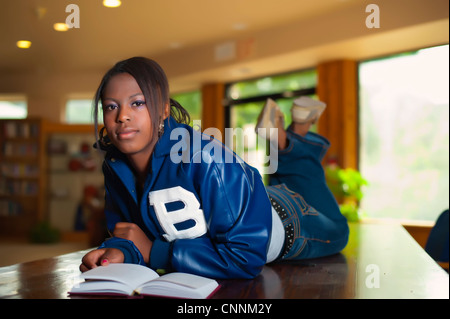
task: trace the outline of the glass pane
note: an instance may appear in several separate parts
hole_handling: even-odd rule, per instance
[[[263,101],[259,102],[256,102],[241,104],[237,106],[232,106],[230,114],[230,128],[225,134],[225,144],[237,154],[246,162],[258,169],[262,175],[264,171],[264,157],[266,153],[265,145],[262,147],[258,147],[258,142],[260,142],[255,132],[256,121],[259,114],[264,105]]]
[[[66,123],[71,124],[94,124],[92,104],[92,100],[88,99],[75,99],[73,100],[69,100],[66,105]],[[98,121],[100,124],[103,123],[103,112],[101,107],[99,107],[99,117]]]
[[[307,89],[316,87],[317,79],[316,69],[309,70],[286,74],[266,77],[235,83],[230,86],[227,93],[229,98],[234,100],[276,93],[280,93],[288,91],[293,91],[303,89]]]
[[[265,101],[260,101],[258,102],[245,103],[232,106],[230,112],[230,127],[234,129],[242,129],[242,132],[245,138],[236,138],[232,140],[228,135],[225,139],[226,145],[232,149],[242,158],[248,163],[259,170],[261,174],[265,174],[266,170],[264,168],[267,163],[267,158],[265,157],[267,146],[263,145],[263,148],[258,139],[255,130],[257,119],[264,106]],[[284,114],[285,126],[287,128],[291,122],[291,111],[290,113],[294,98],[284,98],[275,100]],[[317,133],[317,126],[313,125],[310,130]],[[314,94],[311,98],[317,98]]]
[[[360,169],[362,174],[369,182],[364,194],[361,205],[364,213],[370,217],[383,218],[416,219],[434,221],[441,212],[449,206],[449,48],[448,45],[418,51],[413,54],[361,63],[359,69],[360,94]]]
[[[27,117],[27,105],[26,101],[20,101],[12,100],[14,101],[4,100],[0,100],[0,118],[3,119],[23,119]]]
[[[171,98],[175,100],[189,112],[191,120],[191,125],[194,120],[201,120],[202,103],[201,98],[201,92],[198,90],[190,92],[182,93],[172,95]]]

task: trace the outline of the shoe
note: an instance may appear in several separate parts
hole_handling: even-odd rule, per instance
[[[279,107],[276,102],[269,98],[268,98],[261,112],[258,117],[257,123],[255,128],[255,132],[259,135],[264,138],[268,138],[270,140],[276,139],[278,135],[275,135],[274,130],[269,130],[272,128],[276,128],[276,130],[280,126],[284,127],[284,115]],[[267,129],[265,130],[259,130],[261,129]]]
[[[312,99],[308,97],[303,96],[294,100],[293,105],[291,109],[292,117],[292,121],[298,123],[304,123],[311,122],[315,123],[319,118],[326,107],[326,104],[320,101]]]

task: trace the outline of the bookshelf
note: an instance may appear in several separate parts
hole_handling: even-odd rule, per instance
[[[0,120],[0,232],[2,236],[23,236],[28,234],[32,226],[45,218],[46,167],[45,154],[45,138],[43,130],[43,119],[25,119],[23,120]]]
[[[0,120],[0,237],[28,237],[31,228],[39,222],[46,221],[64,234],[72,234],[74,229],[75,214],[83,198],[83,192],[86,186],[92,186],[97,187],[102,198],[103,178],[101,167],[103,156],[91,148],[95,139],[93,125],[70,125],[54,123],[39,119],[30,118],[22,120]]]
[[[51,225],[64,233],[69,233],[74,231],[74,225],[77,211],[84,197],[84,192],[87,187],[98,190],[99,199],[103,200],[104,196],[102,191],[103,187],[103,175],[101,169],[103,155],[92,148],[95,140],[93,125],[72,125],[48,123],[45,130],[46,131],[47,189],[46,199],[47,205],[48,219]]]

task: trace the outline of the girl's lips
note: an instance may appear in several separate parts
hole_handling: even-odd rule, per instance
[[[133,129],[126,129],[128,130],[124,130],[116,132],[117,138],[120,140],[124,140],[129,139],[134,137],[134,136],[137,132],[137,130]]]

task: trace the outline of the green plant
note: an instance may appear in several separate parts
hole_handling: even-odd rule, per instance
[[[350,221],[358,221],[360,218],[360,211],[359,203],[363,196],[363,186],[368,184],[359,171],[349,168],[344,169],[339,167],[338,165],[333,164],[327,166],[325,169],[327,183],[331,191],[338,201],[342,214]]]
[[[59,241],[60,237],[60,232],[49,224],[48,222],[41,222],[32,227],[32,228],[30,232],[30,241],[34,243],[54,243]]]

